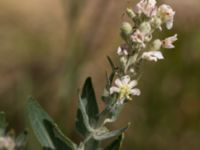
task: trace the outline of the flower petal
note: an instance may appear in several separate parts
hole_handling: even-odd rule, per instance
[[[110,94],[117,93],[121,92],[120,91],[120,89],[118,87],[114,86],[113,85],[110,89]]]
[[[136,80],[132,80],[128,85],[130,89],[131,89],[137,85],[137,81]]]
[[[115,84],[119,87],[123,86],[122,85],[122,83],[120,79],[116,79],[115,82]]]
[[[122,55],[122,51],[121,47],[119,47],[118,46],[117,53],[120,57]]]
[[[173,28],[173,20],[170,20],[166,22],[166,28],[169,30]]]
[[[142,93],[141,92],[138,88],[135,88],[131,90],[131,94],[134,95],[138,96]]]
[[[150,61],[155,61],[156,63],[157,60],[164,59],[164,58],[161,52],[159,51],[150,51],[148,52],[144,52],[142,56],[142,60],[143,59]]]
[[[122,79],[122,83],[124,84],[128,84],[130,80],[130,78],[127,74],[126,76],[123,76]]]

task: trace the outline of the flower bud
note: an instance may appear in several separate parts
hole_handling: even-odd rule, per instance
[[[158,49],[159,51],[162,45],[162,41],[158,39],[157,39],[153,41],[152,45],[151,50],[157,51]]]
[[[139,28],[141,32],[145,34],[149,34],[151,31],[151,26],[149,22],[143,22],[140,26]]]
[[[153,18],[152,22],[151,22],[153,27],[157,29],[158,28],[160,28],[161,30],[162,20],[158,17],[154,17],[156,18]]]
[[[131,35],[131,34],[133,31],[131,24],[127,22],[123,22],[121,28],[121,32],[122,36],[128,37],[127,36]]]
[[[120,62],[125,66],[127,62],[127,57],[123,56],[120,58]]]
[[[132,19],[136,17],[136,15],[133,11],[132,9],[127,8],[126,10],[126,14]]]
[[[144,41],[146,42],[150,42],[152,39],[152,34],[151,34],[147,36],[146,35]]]

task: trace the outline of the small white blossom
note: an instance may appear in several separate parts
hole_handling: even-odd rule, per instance
[[[165,4],[161,5],[158,9],[158,13],[159,15],[162,19],[165,24],[166,22],[166,25],[167,29],[171,29],[173,27],[173,23],[174,19],[175,11],[174,12],[172,8],[171,7],[171,6]]]
[[[122,47],[118,47],[117,52],[118,55],[121,56],[127,56],[128,55],[128,51],[125,49],[120,48]]]
[[[15,148],[15,143],[13,139],[9,137],[0,137],[0,150],[14,150]]]
[[[145,34],[138,29],[132,34],[134,35],[131,35],[131,40],[134,42],[139,43],[143,46],[141,47],[145,47],[144,41],[145,39]]]
[[[120,79],[116,79],[115,81],[115,85],[117,86],[112,86],[110,89],[110,94],[117,93],[119,94],[119,99],[121,103],[123,103],[125,99],[130,100],[131,100],[131,96],[135,95],[139,96],[137,95],[140,95],[140,90],[137,88],[133,88],[137,85],[137,81],[135,80],[130,80],[130,78],[127,74],[126,76],[124,76]]]
[[[156,15],[156,9],[157,11],[156,4],[156,0],[141,0],[136,6],[136,12],[139,14],[143,13],[144,14],[148,17],[151,17]]]
[[[176,40],[177,42],[177,34],[176,34],[173,36],[169,37],[162,41],[162,47],[165,48],[171,49],[175,47],[173,44]]]
[[[158,62],[156,61],[159,60],[164,59],[164,58],[161,52],[159,51],[150,51],[148,52],[144,52],[142,55],[142,59],[150,61]]]

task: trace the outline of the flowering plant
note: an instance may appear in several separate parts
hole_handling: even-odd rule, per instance
[[[109,56],[108,59],[112,69],[111,73],[107,75],[105,88],[102,97],[103,102],[105,103],[105,107],[102,112],[99,112],[95,94],[93,87],[91,78],[87,78],[83,87],[82,91],[79,95],[79,101],[76,119],[76,128],[84,140],[78,144],[77,144],[64,135],[53,120],[41,107],[33,98],[29,98],[27,107],[27,111],[34,133],[44,149],[61,150],[95,150],[99,149],[106,150],[119,150],[121,146],[124,137],[124,133],[129,126],[129,124],[122,128],[112,131],[107,128],[107,123],[115,122],[119,114],[126,103],[134,99],[134,96],[138,96],[142,93],[137,87],[140,75],[141,64],[145,61],[150,61],[155,62],[164,59],[161,49],[169,49],[174,48],[173,44],[177,39],[177,34],[163,39],[156,38],[154,34],[157,31],[162,31],[164,25],[169,31],[173,26],[174,17],[175,13],[171,7],[165,4],[158,6],[156,0],[141,0],[134,9],[127,8],[126,13],[131,22],[123,22],[121,28],[121,36],[124,42],[117,48],[116,52],[120,61],[120,65],[116,66]],[[0,133],[0,149],[2,149],[1,144],[4,143],[3,149],[10,150],[14,149],[15,143],[10,142],[11,138],[6,135],[2,138]],[[102,141],[113,138],[114,138],[113,142],[105,146]],[[8,142],[12,143],[8,146]]]

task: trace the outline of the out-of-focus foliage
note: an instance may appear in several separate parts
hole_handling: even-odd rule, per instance
[[[33,95],[39,99],[45,108],[73,140],[79,141],[73,128],[77,95],[76,91],[80,86],[88,75],[93,77],[96,92],[98,99],[103,91],[105,75],[105,71],[110,68],[106,61],[106,56],[109,55],[113,58],[120,41],[119,33],[120,21],[126,19],[123,15],[124,9],[128,6],[132,7],[136,1],[126,0],[52,0],[47,1],[43,0],[0,0],[0,7],[0,110],[5,111],[11,126],[19,131],[24,128],[23,115],[25,101],[28,95]],[[127,105],[116,125],[112,128],[123,126],[125,122],[130,121],[134,123],[126,134],[126,139],[122,149],[128,149],[145,150],[149,149],[158,150],[175,150],[179,149],[188,150],[199,150],[200,146],[199,142],[200,136],[200,77],[200,19],[199,0],[192,0],[188,1],[178,0],[165,0],[165,3],[169,3],[176,10],[175,25],[174,31],[178,33],[179,40],[176,44],[176,48],[169,53],[165,52],[166,59],[158,64],[151,64],[144,68],[145,73],[141,78],[140,84],[142,95]],[[30,137],[31,141],[29,145],[28,149],[36,149],[37,143],[33,137]],[[165,35],[172,35],[168,31]]]

